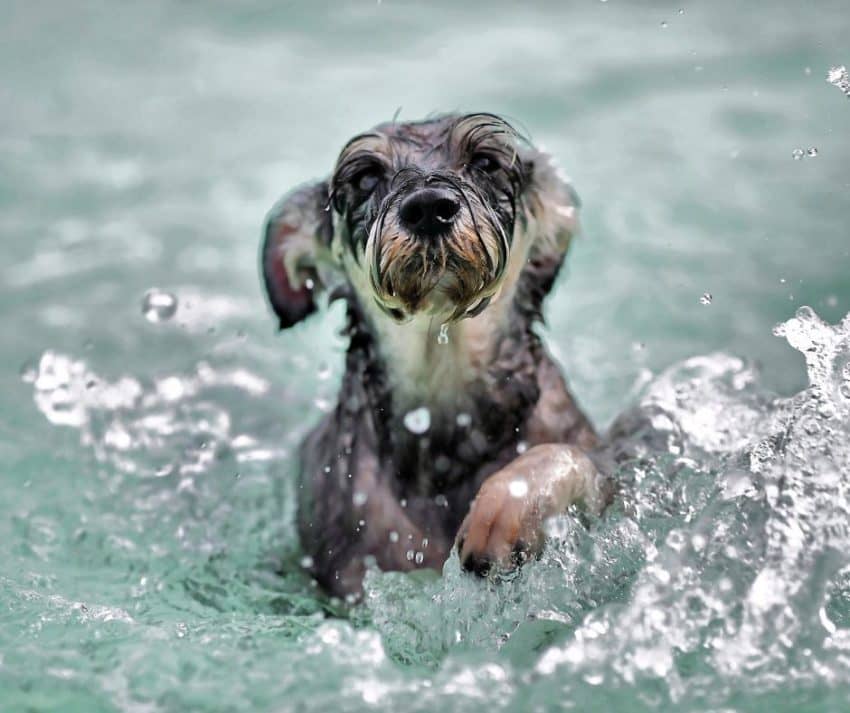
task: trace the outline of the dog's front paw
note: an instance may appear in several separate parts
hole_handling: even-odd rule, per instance
[[[483,483],[458,532],[456,541],[461,565],[468,570],[484,577],[492,571],[503,572],[515,568],[540,551],[543,543],[543,515],[539,495],[533,483],[508,469],[495,474]]]

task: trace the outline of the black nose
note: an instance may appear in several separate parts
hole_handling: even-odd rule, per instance
[[[446,189],[428,188],[423,188],[416,191],[404,199],[399,210],[399,219],[403,227],[415,235],[426,237],[434,237],[448,232],[458,213],[460,208],[458,201]]]

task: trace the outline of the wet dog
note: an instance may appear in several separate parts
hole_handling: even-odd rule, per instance
[[[285,196],[270,213],[261,258],[269,300],[284,329],[315,312],[320,292],[346,301],[349,345],[338,404],[305,439],[301,452],[299,534],[314,576],[333,595],[358,594],[369,561],[385,570],[440,569],[455,545],[463,567],[478,574],[515,567],[542,548],[544,520],[578,502],[599,511],[603,500],[601,479],[587,453],[598,444],[594,430],[569,393],[562,376],[534,329],[577,227],[578,197],[545,156],[503,119],[490,114],[445,115],[419,122],[382,124],[345,144],[330,179],[302,187]]]

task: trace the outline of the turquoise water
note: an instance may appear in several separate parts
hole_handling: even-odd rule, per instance
[[[805,310],[777,337],[771,331],[805,304],[831,324],[850,312],[850,100],[825,80],[830,67],[850,64],[850,21],[845,3],[630,3],[620,0],[568,3],[384,2],[376,3],[4,3],[0,40],[0,283],[4,337],[0,345],[0,711],[459,710],[846,710],[850,699],[850,571],[847,341],[850,325],[829,330]],[[647,445],[644,459],[623,469],[624,500],[586,530],[572,514],[553,524],[548,554],[513,581],[499,585],[466,578],[451,558],[442,579],[372,574],[366,604],[348,615],[318,596],[300,570],[292,522],[293,451],[305,431],[333,401],[342,361],[339,307],[283,336],[275,333],[258,284],[257,251],[264,213],[281,193],[305,179],[325,175],[347,137],[393,115],[407,119],[452,109],[503,112],[558,158],[582,195],[584,233],[549,304],[547,337],[581,403],[601,428],[637,403],[665,436]],[[151,287],[176,295],[176,314],[162,323],[144,318],[141,301]]]

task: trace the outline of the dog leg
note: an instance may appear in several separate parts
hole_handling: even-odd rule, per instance
[[[544,444],[533,447],[484,481],[471,505],[469,512],[459,528],[456,540],[462,567],[483,576],[492,569],[507,570],[517,566],[542,549],[544,537],[544,524],[547,518],[565,512],[572,503],[583,502],[590,511],[599,513],[604,507],[604,496],[599,473],[589,458],[578,447],[562,444]]]

